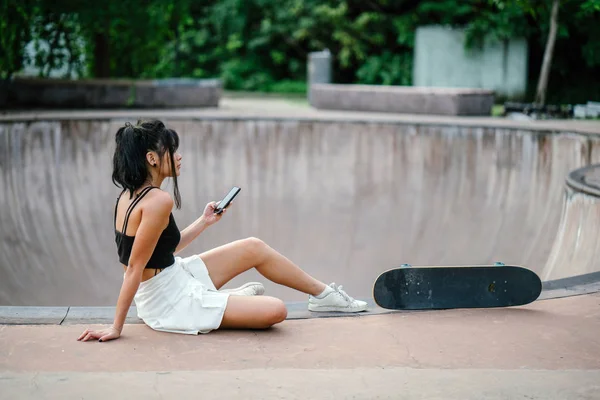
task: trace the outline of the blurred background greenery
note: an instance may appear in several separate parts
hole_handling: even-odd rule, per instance
[[[465,47],[479,47],[484,36],[502,40],[523,36],[528,42],[528,79],[527,100],[533,100],[548,35],[552,0],[340,0],[183,0],[161,1],[105,0],[101,2],[84,0],[2,0],[0,33],[0,72],[5,80],[27,66],[38,68],[40,76],[45,77],[59,70],[69,77],[106,78],[221,78],[226,90],[280,93],[306,93],[306,62],[309,52],[329,49],[334,56],[333,81],[339,83],[411,85],[415,27],[433,24],[464,28],[467,32]],[[548,87],[548,102],[583,102],[600,95],[600,0],[561,0],[558,29]],[[33,46],[34,51],[27,51],[25,46]]]

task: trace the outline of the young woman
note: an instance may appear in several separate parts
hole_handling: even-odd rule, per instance
[[[265,290],[260,283],[249,283],[237,289],[218,291],[221,287],[237,275],[252,268],[273,282],[301,291],[309,295],[309,311],[359,312],[366,310],[366,303],[352,298],[334,284],[328,286],[309,275],[285,257],[257,238],[239,240],[197,255],[185,258],[175,256],[207,228],[220,220],[226,212],[219,214],[214,213],[217,202],[207,204],[201,217],[180,232],[171,212],[174,205],[180,209],[181,202],[177,179],[180,174],[182,157],[177,151],[180,142],[177,133],[159,121],[146,121],[134,126],[128,123],[117,131],[115,152],[113,158],[113,183],[124,189],[116,200],[114,221],[115,237],[119,259],[125,271],[113,325],[103,330],[85,330],[77,339],[81,341],[96,339],[102,342],[120,338],[130,304],[135,300],[139,317],[154,330],[190,334],[207,333],[218,328],[238,328],[263,329],[283,321],[287,315],[286,307],[280,299],[259,295]],[[174,199],[160,188],[165,178],[172,178],[174,183]]]

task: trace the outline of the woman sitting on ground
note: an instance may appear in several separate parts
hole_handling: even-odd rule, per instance
[[[366,310],[366,303],[352,298],[333,284],[328,286],[312,277],[292,262],[257,238],[239,240],[191,257],[183,258],[174,256],[186,247],[207,228],[220,220],[226,212],[215,214],[216,202],[207,204],[201,217],[180,232],[173,217],[172,208],[182,206],[176,178],[180,175],[182,157],[178,152],[179,138],[176,132],[159,121],[147,121],[134,126],[128,123],[116,132],[116,146],[113,158],[113,182],[123,190],[117,199],[114,218],[116,241],[119,258],[125,271],[113,325],[103,330],[85,330],[77,339],[83,341],[97,339],[101,342],[119,338],[123,329],[127,313],[134,299],[139,317],[151,328],[160,331],[191,334],[206,333],[216,329],[231,328],[264,329],[283,321],[288,314],[284,303],[276,298],[260,295],[265,291],[260,283],[250,283],[233,290],[218,290],[226,283],[243,272],[253,268],[271,281],[300,291],[309,295],[308,310],[313,311],[359,312]],[[160,189],[164,179],[170,177],[174,183],[174,201],[167,192]]]

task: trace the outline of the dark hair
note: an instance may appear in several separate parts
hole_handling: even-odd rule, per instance
[[[167,129],[161,121],[157,120],[150,121],[140,121],[134,126],[129,123],[118,129],[115,139],[116,146],[113,158],[113,167],[112,180],[115,185],[129,191],[131,197],[136,189],[147,183],[150,175],[147,165],[146,155],[148,151],[155,151],[159,157],[159,166],[164,154],[168,152],[170,156],[171,170],[174,183],[174,194],[176,207],[180,209],[181,205],[180,193],[178,187],[174,155],[179,145],[179,136],[173,129]]]

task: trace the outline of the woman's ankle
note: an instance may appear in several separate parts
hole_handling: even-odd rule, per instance
[[[314,298],[315,297],[318,298],[322,298],[329,294],[329,293],[334,290],[329,286],[324,284],[321,284],[324,286],[320,286],[316,291],[316,294],[312,294]]]

